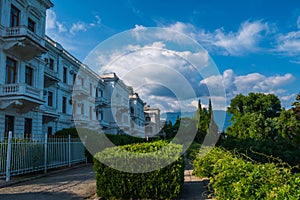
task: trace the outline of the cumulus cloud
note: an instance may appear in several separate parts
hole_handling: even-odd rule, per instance
[[[296,79],[293,75],[289,73],[282,75],[266,76],[262,74],[258,73],[253,73],[239,76],[235,75],[233,69],[229,69],[224,71],[222,75],[216,76],[212,76],[200,81],[200,85],[210,86],[208,87],[214,90],[213,92],[217,90],[223,85],[224,85],[228,99],[232,98],[236,95],[240,93],[247,95],[250,91],[251,92],[271,93],[279,96],[282,101],[287,101],[292,98],[292,95],[288,94],[286,90],[280,89],[292,83]]]
[[[218,53],[227,55],[238,56],[250,53],[259,51],[260,49],[259,44],[262,39],[267,33],[269,30],[269,24],[260,20],[258,21],[246,21],[242,23],[237,32],[229,31],[231,32],[226,32],[224,27],[217,29],[213,32],[206,31],[202,29],[198,29],[191,24],[187,23],[177,22],[165,27],[184,33],[198,41],[202,44],[208,49]]]
[[[274,51],[288,56],[293,56],[300,55],[300,31],[293,31],[295,32],[290,32],[286,34],[280,34],[277,38],[277,45]]]
[[[91,22],[84,22],[80,21],[74,22],[72,23],[71,27],[67,27],[67,25],[65,25],[65,23],[57,19],[57,16],[54,10],[48,9],[46,13],[46,33],[48,34],[52,34],[56,32],[59,33],[69,33],[74,34],[81,31],[84,32],[85,32],[89,29],[94,27],[99,26],[102,24],[101,18],[97,15],[95,15],[95,17],[93,21]]]
[[[268,26],[267,23],[262,23],[261,21],[257,21],[251,22],[247,21],[243,23],[242,23],[238,31],[239,32],[232,32],[226,33],[223,29],[219,29],[215,31],[215,40],[214,44],[218,47],[224,48],[230,55],[238,55],[242,54],[246,52],[255,52],[259,50],[258,44],[262,37],[263,37],[262,32],[268,30]]]
[[[199,83],[203,78],[213,74],[218,74],[218,70],[210,58],[207,51],[202,48],[194,41],[180,33],[167,29],[158,28],[158,29],[147,28],[142,26],[136,25],[135,29],[125,32],[117,37],[112,38],[112,41],[107,41],[103,44],[105,48],[98,47],[83,61],[100,74],[113,71],[128,85],[132,86],[140,95],[147,102],[152,106],[161,106],[166,111],[178,111],[179,108],[190,111],[194,111],[195,109],[191,102],[203,95],[204,91],[199,87]]]

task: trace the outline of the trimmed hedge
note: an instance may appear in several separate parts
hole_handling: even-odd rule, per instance
[[[215,196],[219,199],[300,199],[300,174],[295,174],[291,173],[291,169],[283,166],[287,166],[283,162],[279,165],[272,163],[259,164],[248,160],[244,156],[230,152],[221,148],[215,148],[206,155],[206,156],[195,160],[195,171],[196,175],[210,177],[210,182],[214,190]]]
[[[98,152],[108,147],[113,147],[114,145],[118,146],[123,145],[137,143],[141,143],[146,142],[146,139],[142,138],[135,137],[128,135],[123,135],[103,134],[93,130],[82,128],[78,129],[74,128],[66,128],[68,129],[63,129],[56,132],[52,137],[68,137],[69,134],[72,138],[79,138],[78,132],[77,131],[79,130],[82,136],[84,132],[84,136],[85,135],[87,139],[86,144],[89,148],[85,150],[85,154],[89,163],[93,162],[93,155]],[[111,144],[105,143],[104,137],[106,137],[113,143]]]
[[[96,172],[97,190],[97,195],[100,197],[110,199],[177,199],[181,193],[184,181],[184,161],[183,156],[180,156],[182,152],[182,146],[164,141],[150,142],[152,143],[135,144],[118,147],[108,148],[96,154],[94,160],[94,168]],[[140,157],[145,158],[145,162],[149,162],[149,167],[156,165],[160,165],[170,161],[170,159],[174,159],[176,161],[171,164],[158,170],[144,173],[134,173],[135,170],[139,171],[143,170],[147,171],[147,166],[138,164]],[[134,172],[125,172],[114,169],[117,166],[129,167]],[[131,156],[127,156],[123,153],[133,152]],[[99,160],[104,162],[113,168],[107,166],[101,162]],[[167,147],[162,149],[165,145],[169,145]],[[160,149],[163,151],[155,151]]]

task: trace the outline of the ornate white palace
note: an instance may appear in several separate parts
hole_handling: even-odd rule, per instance
[[[8,132],[12,130],[14,138],[38,138],[45,134],[51,135],[60,129],[73,127],[78,124],[84,127],[96,130],[100,129],[107,133],[118,134],[124,133],[146,138],[145,128],[151,133],[157,131],[157,127],[160,122],[159,117],[159,110],[146,107],[144,111],[144,103],[133,89],[129,87],[114,73],[100,75],[96,73],[73,56],[58,43],[54,41],[45,34],[46,10],[54,6],[50,0],[0,0],[0,117],[0,141],[7,136]]]

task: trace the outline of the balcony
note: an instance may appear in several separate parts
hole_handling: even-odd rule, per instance
[[[74,99],[75,99],[81,100],[88,97],[89,95],[89,90],[85,87],[81,85],[74,85],[73,90],[73,95]]]
[[[51,121],[55,121],[58,120],[59,115],[57,111],[57,108],[49,106],[44,106],[46,105],[42,106],[41,107],[40,111],[41,110],[43,114],[43,123],[47,123]]]
[[[4,46],[4,50],[17,56],[24,60],[29,60],[44,53],[46,53],[45,42],[44,38],[41,37],[27,28],[26,26],[22,26],[18,27],[2,27],[3,30],[1,35],[4,37],[5,41]]]
[[[0,95],[1,103],[0,108],[4,109],[10,106],[14,106],[18,108],[23,108],[21,109],[25,112],[26,108],[27,109],[31,110],[33,108],[43,104],[44,103],[42,90],[33,87],[23,83],[21,84],[6,84],[0,85]]]
[[[95,101],[96,106],[99,106],[97,107],[109,104],[109,102],[106,98],[102,97],[97,97],[96,96]]]
[[[88,116],[81,114],[74,114],[73,117],[73,119],[77,126],[78,125],[83,124],[85,125],[89,123],[91,121]]]
[[[55,84],[59,82],[59,80],[57,72],[54,72],[56,71],[49,69],[47,66],[45,69],[45,74],[44,72],[45,76],[44,85],[46,87],[48,87]]]

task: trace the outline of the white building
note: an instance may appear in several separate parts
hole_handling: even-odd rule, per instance
[[[134,136],[145,138],[145,124],[144,107],[144,103],[141,99],[137,93],[133,93],[133,90],[132,93],[129,97],[130,105],[130,118],[131,118],[130,122],[131,130],[130,134]]]
[[[129,102],[130,88],[121,80],[119,78],[114,72],[105,74],[100,75],[104,82],[104,94],[106,99],[108,99],[108,104],[102,107],[102,112],[104,113],[103,117],[103,121],[108,124],[107,128],[104,127],[103,131],[107,133],[116,134],[130,134],[130,123]]]
[[[40,106],[45,104],[44,95],[44,74],[45,62],[41,55],[47,52],[45,36],[45,28],[46,10],[54,5],[48,0],[39,1],[35,0],[2,0],[0,3],[0,44],[1,48],[0,53],[0,138],[7,136],[8,131],[13,131],[14,137],[34,137],[42,132],[43,118],[43,114],[40,110]]]
[[[73,56],[58,43],[45,35],[46,10],[54,6],[50,0],[0,0],[0,94],[0,140],[7,136],[9,131],[13,132],[14,137],[23,138],[39,138],[45,134],[51,135],[60,129],[81,126],[96,130],[102,130],[106,133],[119,134],[125,133],[144,137],[144,116],[143,103],[137,94],[132,94],[132,90],[114,73],[99,75],[86,66]],[[156,118],[147,123],[151,125],[153,132],[157,131],[156,122],[160,116],[156,109]],[[148,109],[145,113],[151,118],[155,115]]]
[[[158,135],[160,131],[160,109],[158,108],[152,108],[149,106],[145,105],[144,107],[145,123],[145,136],[148,137],[153,137]]]

